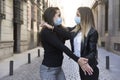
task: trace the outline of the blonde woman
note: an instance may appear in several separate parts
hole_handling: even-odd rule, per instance
[[[95,28],[93,14],[91,9],[87,7],[81,7],[79,8],[78,9],[76,15],[75,22],[76,22],[78,26],[74,28],[76,29],[73,30],[73,32],[77,33],[71,40],[72,48],[77,51],[81,51],[80,52],[81,57],[87,58],[88,59],[88,63],[92,68],[94,72],[93,71],[93,75],[89,75],[87,74],[85,75],[82,69],[81,70],[81,66],[79,70],[80,72],[81,80],[98,80],[99,72],[99,70],[97,66],[98,62],[97,61],[97,54],[98,54],[97,50],[98,34],[98,33]],[[76,48],[78,47],[75,48],[75,46],[79,45],[80,43],[80,47]],[[76,40],[80,39],[79,40],[79,41]],[[79,48],[81,49],[78,49]],[[79,50],[76,50],[77,49]]]

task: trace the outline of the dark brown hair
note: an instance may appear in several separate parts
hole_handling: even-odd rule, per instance
[[[50,7],[46,9],[43,16],[44,21],[53,26],[54,24],[53,19],[56,13],[56,9],[55,11],[54,7]]]

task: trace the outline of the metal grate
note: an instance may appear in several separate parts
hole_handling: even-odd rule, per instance
[[[120,43],[114,43],[114,50],[119,51],[120,51]]]
[[[14,22],[16,23],[23,24],[23,2],[20,0],[14,0]]]
[[[120,0],[119,1],[119,32],[120,30]]]
[[[2,1],[0,0],[0,14],[1,12],[1,8],[2,6],[1,5]]]
[[[108,30],[108,14],[109,2],[110,1],[106,0],[105,3],[105,31],[107,34]]]
[[[0,19],[5,19],[5,0],[0,0]]]
[[[105,47],[105,42],[101,42],[101,47]]]

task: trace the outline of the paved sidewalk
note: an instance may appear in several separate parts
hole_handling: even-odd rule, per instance
[[[106,50],[102,48],[98,48],[98,61],[99,65],[98,65],[100,73],[99,76],[99,80],[120,80],[119,78],[120,74],[120,56],[119,56],[114,53],[107,51]],[[67,79],[70,80],[80,80],[79,77],[78,69],[79,71],[77,63],[75,62],[71,59],[68,58],[70,57],[65,56],[64,62],[63,65],[64,63],[63,67],[66,74]],[[110,60],[110,68],[108,71],[106,68],[106,56],[109,56]],[[66,43],[69,48],[70,48],[70,44],[68,42]]]
[[[21,65],[26,64],[28,61],[28,53],[31,53],[31,58],[32,60],[36,57],[38,56],[38,49],[40,48],[34,48],[36,49],[29,50],[19,54],[13,54],[15,55],[4,60],[1,60],[0,63],[0,78],[5,76],[9,74],[9,61],[12,60],[14,61],[14,66],[15,64],[14,69],[14,70],[18,69]]]
[[[101,48],[97,49],[99,50],[99,65],[98,65],[100,73],[99,76],[99,80],[120,80],[119,78],[120,74],[120,56],[114,54],[110,52],[108,52],[105,50]],[[76,63],[71,59],[65,55],[64,63],[62,64],[64,64],[63,67],[64,71],[66,75],[67,80],[80,80],[79,77],[79,72],[78,74],[79,69],[77,63]],[[107,70],[105,64],[106,64],[105,61],[105,57],[108,56],[110,57],[110,70]]]
[[[120,60],[120,56],[116,55],[101,48],[98,49],[99,53],[99,60],[98,58],[99,64],[98,66],[100,70],[100,75],[99,80],[120,80],[119,78],[120,72],[120,66],[119,68],[120,64],[119,62]],[[39,58],[37,57],[33,59],[31,64],[27,64],[23,65],[17,69],[15,71],[13,76],[6,76],[0,79],[1,80],[40,80],[39,73],[39,68],[43,58],[43,50],[40,51],[42,51],[41,53],[41,57]],[[78,66],[76,62],[75,62],[71,59],[69,59],[69,57],[65,55],[64,54],[63,69],[65,73],[66,79],[67,80],[80,80],[80,77],[78,72],[79,70],[78,71]],[[105,56],[110,56],[110,70],[105,69]],[[70,45],[68,44],[67,44],[68,46]]]
[[[40,80],[39,72],[39,68],[42,60],[41,61],[42,57],[38,58],[36,58],[30,63],[32,64],[27,64],[23,65],[18,69],[14,71],[14,75],[12,76],[6,76],[0,79],[1,80]]]
[[[99,50],[99,65],[98,65],[100,69],[100,80],[120,80],[119,75],[120,77],[120,56],[117,55],[111,52],[109,52],[101,48],[97,49]],[[106,62],[105,64],[105,57],[108,56],[110,57],[110,70],[105,69],[106,65],[105,67]]]

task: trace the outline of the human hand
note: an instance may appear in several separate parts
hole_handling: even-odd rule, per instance
[[[40,26],[43,27],[47,27],[49,29],[53,29],[54,27],[43,21],[42,20]]]
[[[41,21],[40,27],[44,27],[45,25],[44,26],[45,22],[43,21]]]
[[[87,62],[86,64],[82,65],[81,68],[86,76],[87,73],[88,75],[92,75],[93,74],[93,70]]]
[[[81,66],[87,63],[88,61],[88,59],[81,57],[80,57],[78,61],[78,64]]]
[[[79,57],[78,63],[86,76],[87,72],[89,74],[87,75],[92,75],[93,74],[93,70],[88,63],[88,59],[81,57],[80,59]]]

